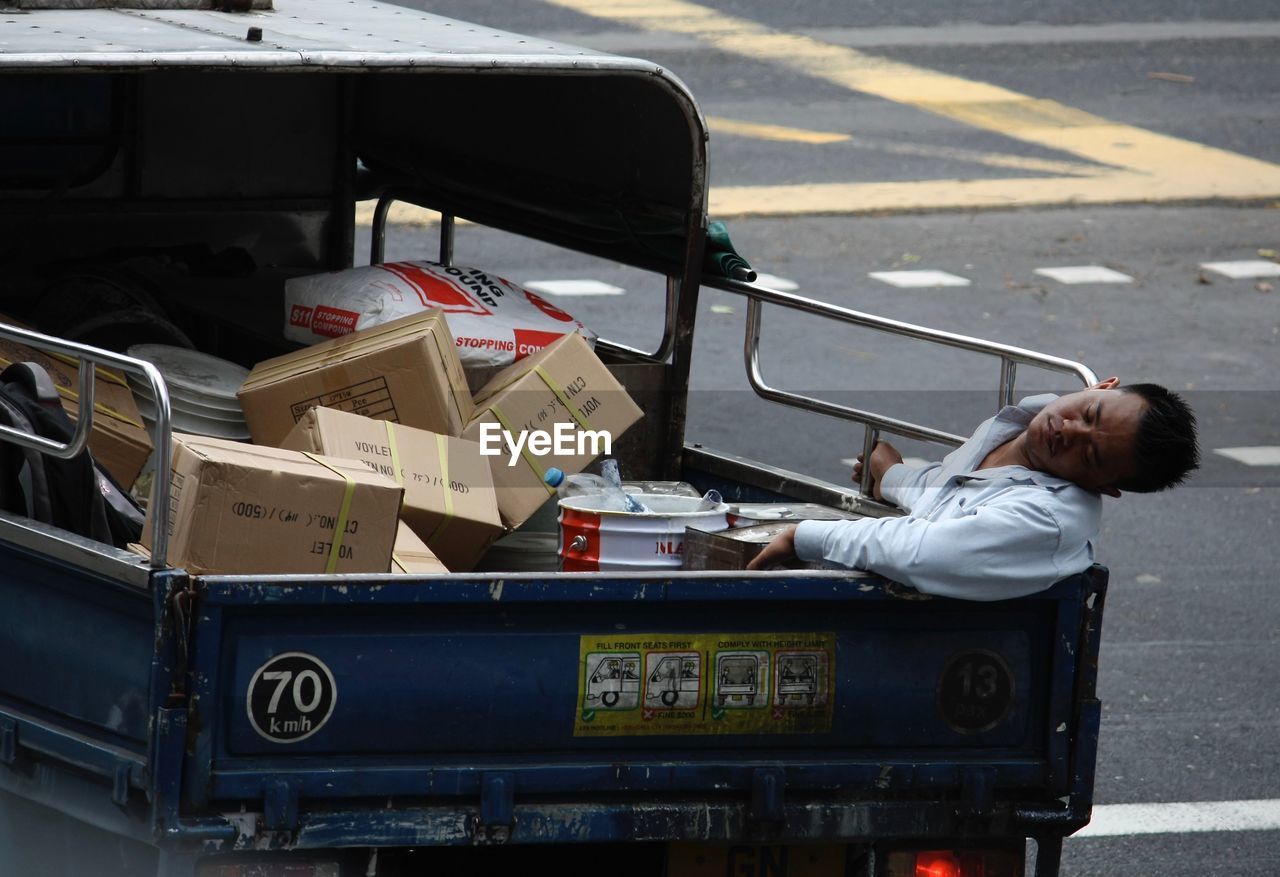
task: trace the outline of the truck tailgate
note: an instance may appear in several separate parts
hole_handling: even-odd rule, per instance
[[[665,578],[594,575],[419,578],[370,577],[338,580],[207,578],[196,581],[200,594],[192,635],[190,738],[182,808],[189,817],[241,806],[285,814],[281,827],[296,827],[337,799],[367,799],[382,808],[441,807],[475,812],[487,795],[501,812],[520,805],[676,801],[686,796],[745,803],[773,782],[790,802],[838,797],[948,797],[976,782],[1006,798],[1061,796],[1069,792],[1069,732],[1093,575],[1076,576],[1035,597],[994,604],[928,598],[871,576],[808,573],[746,579],[731,573],[681,573]]]

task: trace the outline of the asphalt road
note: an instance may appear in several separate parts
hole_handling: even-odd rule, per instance
[[[699,97],[712,126],[712,203],[725,206],[734,240],[759,270],[789,280],[805,295],[859,310],[1053,353],[1129,381],[1154,380],[1186,392],[1201,416],[1205,466],[1189,486],[1167,495],[1110,501],[1098,553],[1112,570],[1100,682],[1104,714],[1096,800],[1100,805],[1280,799],[1280,652],[1273,544],[1280,512],[1280,465],[1250,466],[1216,453],[1217,449],[1280,445],[1280,279],[1231,279],[1200,267],[1206,262],[1273,259],[1280,244],[1280,118],[1273,108],[1280,74],[1280,15],[1269,2],[1082,2],[1054,10],[1023,2],[967,4],[713,1],[702,5],[723,16],[838,47],[865,68],[867,56],[923,72],[962,95],[977,82],[1034,99],[1046,117],[1084,119],[1043,134],[1001,104],[983,115],[865,78],[870,95],[800,59],[752,57],[695,29],[589,15],[586,3],[507,0],[431,0],[405,5],[654,60],[679,75]],[[778,385],[966,432],[995,405],[995,362],[769,310],[762,347],[769,379]],[[742,368],[743,301],[709,290],[702,295],[688,430],[691,440],[842,481],[861,442],[860,430],[803,415],[780,415],[749,393]],[[636,272],[464,226],[454,257],[518,281],[591,278],[626,288],[623,296],[557,300],[607,337],[651,348],[658,333],[660,290]],[[1265,875],[1280,873],[1280,831],[1223,831],[1083,837],[1068,841],[1062,874]],[[970,281],[961,287],[902,289],[869,277],[870,271],[943,270]],[[1067,285],[1035,272],[1038,268],[1102,265],[1131,277],[1128,283]],[[387,257],[429,257],[435,252],[430,230],[393,227]],[[1071,389],[1070,380],[1023,370],[1019,389]],[[798,184],[817,184],[826,201],[789,200]],[[875,201],[889,182],[900,206]],[[906,453],[936,458],[938,450],[907,444]]]

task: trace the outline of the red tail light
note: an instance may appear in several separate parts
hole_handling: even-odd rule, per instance
[[[888,857],[887,877],[1023,877],[1024,869],[1023,856],[1011,850],[914,850],[893,852]]]
[[[962,872],[959,858],[955,853],[947,851],[929,851],[917,853],[915,857],[914,877],[980,877],[980,875],[969,875]]]

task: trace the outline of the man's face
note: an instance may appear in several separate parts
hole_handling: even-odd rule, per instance
[[[1140,421],[1146,409],[1146,402],[1140,396],[1105,387],[1106,381],[1103,385],[1060,397],[1041,411],[1028,426],[1024,448],[1033,468],[1073,482],[1084,488],[1114,496],[1120,495],[1115,485],[1135,474],[1134,446]]]

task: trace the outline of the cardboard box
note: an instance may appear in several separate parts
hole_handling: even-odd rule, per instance
[[[97,367],[95,372],[93,426],[89,441],[90,453],[127,491],[134,483],[152,451],[152,444],[130,389],[122,375],[111,369]],[[68,357],[54,356],[8,340],[0,340],[0,370],[14,363],[27,361],[39,364],[48,372],[58,390],[65,411],[74,422],[79,413],[79,362]]]
[[[401,521],[397,530],[390,571],[398,574],[431,575],[448,574],[449,570],[414,532]]]
[[[499,372],[476,396],[476,413],[462,437],[481,443],[482,450],[495,452],[489,458],[503,525],[514,530],[535,512],[555,493],[542,482],[547,467],[556,466],[568,474],[576,474],[607,451],[594,433],[608,435],[611,445],[643,414],[580,335],[567,334],[541,350]],[[561,453],[533,445],[537,436],[555,441],[562,435],[573,452]],[[520,453],[513,453],[511,442],[519,443],[522,433],[526,440]]]
[[[455,572],[470,571],[491,542],[502,534],[489,462],[475,442],[325,408],[310,408],[282,443],[285,448],[356,460],[404,485],[405,493],[401,519],[422,539],[449,569]]]
[[[442,310],[432,309],[311,346],[294,353],[264,361],[254,367],[238,394],[252,436],[256,444],[277,446],[311,407],[322,406],[453,436],[460,435],[473,413],[470,393]]]
[[[385,573],[389,568],[403,488],[359,462],[189,435],[177,435],[174,440],[170,492],[168,563],[194,574],[351,573]],[[155,502],[151,502],[142,544],[152,549]]]

